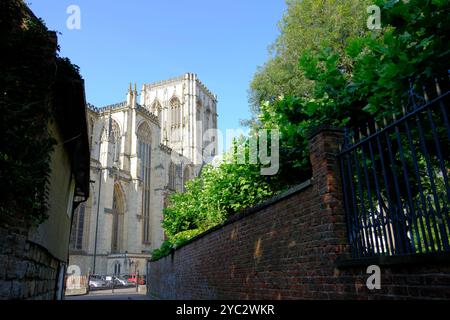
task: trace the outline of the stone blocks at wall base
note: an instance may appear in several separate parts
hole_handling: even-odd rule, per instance
[[[381,265],[381,289],[369,290],[366,284],[368,279],[367,268],[372,262],[350,265],[340,264],[341,259],[349,254],[349,250],[336,155],[343,134],[338,130],[327,128],[318,131],[310,137],[310,154],[313,171],[311,180],[263,204],[240,213],[212,231],[199,236],[188,244],[174,251],[171,255],[154,262],[148,262],[148,295],[158,299],[347,299],[450,299],[450,264],[446,261],[403,264]]]
[[[24,299],[51,300],[55,298],[56,282],[58,270],[60,262],[56,259],[46,250],[40,246],[28,241],[26,235],[0,226],[0,299]]]
[[[79,289],[66,289],[65,294],[65,296],[71,296],[84,295],[88,293],[88,292],[87,288],[81,288]]]

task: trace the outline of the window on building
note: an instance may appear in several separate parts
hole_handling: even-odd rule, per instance
[[[111,251],[113,253],[117,253],[122,251],[123,238],[124,214],[124,201],[123,194],[119,185],[120,184],[115,184],[113,194],[113,209],[112,207],[113,220],[112,232]]]
[[[186,187],[186,183],[190,180],[190,168],[187,166],[186,166],[183,173],[183,192],[184,192]]]
[[[88,127],[89,133],[88,131],[89,137],[89,145],[91,150],[92,150],[93,138],[94,122],[94,121],[93,117],[90,117],[89,120],[89,129]]]
[[[207,109],[206,114],[206,122],[205,120],[206,124],[205,122],[206,129],[210,128],[210,123],[211,113],[210,109]]]
[[[151,139],[152,137],[150,128],[147,123],[144,123],[139,126],[137,134],[138,140],[138,157],[140,161],[140,169],[139,176],[142,182],[143,189],[142,198],[142,206],[143,228],[143,243],[150,243],[150,195],[151,191],[150,187],[151,177]]]
[[[156,115],[157,115],[161,122],[161,116],[162,108],[160,102],[157,100],[155,100],[152,105],[151,108],[151,112]]]
[[[175,178],[176,176],[176,168],[174,163],[172,161],[169,166],[169,179],[168,188],[172,190],[175,190],[176,184]]]
[[[116,262],[114,265],[114,274],[116,275],[120,275],[121,273],[121,266],[120,262]]]
[[[121,140],[120,128],[116,121],[114,120],[110,120],[112,121],[111,126],[111,131],[109,137],[110,137],[110,141],[113,145],[113,161],[114,163],[118,163],[120,158]]]
[[[69,218],[72,218],[73,210],[73,204],[75,193],[76,182],[74,177],[72,175],[69,183],[68,196],[69,194],[66,212]]]
[[[83,233],[84,229],[85,209],[85,203],[81,203],[77,208],[75,211],[74,216],[72,222],[72,226],[70,242],[70,247],[73,249],[78,250],[82,250],[83,248]]]
[[[196,110],[196,121],[201,121],[201,116],[202,102],[199,100],[197,100],[196,107],[197,107]]]
[[[182,169],[183,169],[181,164],[177,164],[179,165],[175,165],[175,189],[177,191],[181,191],[179,190],[180,186],[176,184],[177,183],[177,179],[181,179],[182,175]],[[182,189],[182,186],[181,187]]]
[[[181,122],[181,105],[180,101],[177,97],[173,97],[170,101],[170,104],[172,112],[172,124],[175,125],[179,125]]]
[[[181,104],[180,100],[176,97],[172,97],[170,101],[171,117],[171,126],[172,130],[171,137],[172,142],[176,141],[180,141],[181,137],[178,127],[179,128],[181,127],[182,115]]]

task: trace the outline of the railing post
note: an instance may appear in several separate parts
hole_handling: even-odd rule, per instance
[[[342,187],[341,182],[339,160],[337,156],[344,139],[344,131],[338,128],[329,126],[321,126],[311,132],[308,138],[309,142],[310,161],[312,166],[312,180],[315,191],[320,200],[320,208],[319,213],[323,224],[328,224],[326,237],[330,242],[330,251],[331,259],[335,259],[342,254],[349,252],[349,246],[346,229],[346,223]]]
[[[87,293],[88,294],[90,290],[90,286],[89,285],[91,272],[89,268],[87,275],[86,291]]]
[[[135,275],[136,277],[136,292],[138,292],[139,284],[139,271],[138,269]]]

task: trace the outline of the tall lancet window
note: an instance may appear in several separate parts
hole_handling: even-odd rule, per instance
[[[124,224],[124,201],[123,194],[119,185],[117,183],[114,185],[113,198],[113,205],[112,212],[113,216],[111,246],[111,253],[118,253],[123,251],[123,236],[124,228],[123,230]]]
[[[175,190],[176,184],[175,178],[176,176],[176,168],[174,163],[172,162],[171,161],[169,168],[169,175],[168,188],[171,190]]]
[[[89,117],[89,121],[88,122],[89,126],[88,128],[89,140],[89,144],[91,151],[93,146],[93,135],[94,125],[94,121],[93,117]]]
[[[170,101],[171,113],[172,128],[179,128],[181,125],[181,120],[182,116],[181,111],[181,105],[180,100],[176,97],[172,97]],[[172,141],[180,141],[180,134],[179,130],[176,130],[172,132]]]
[[[162,108],[160,102],[157,100],[155,100],[152,105],[151,108],[151,112],[156,115],[157,115],[160,121],[162,120],[161,118],[162,112]]]
[[[77,208],[75,211],[74,217],[73,218],[71,234],[70,239],[70,247],[73,249],[78,250],[82,250],[83,248],[82,244],[83,242],[84,221],[85,217],[85,203],[81,203]]]
[[[199,100],[197,100],[196,117],[196,121],[201,121],[201,116],[202,102]]]
[[[121,137],[120,130],[119,126],[115,120],[111,119],[110,126],[109,142],[113,144],[113,152],[112,150],[113,162],[115,164],[119,163],[121,147]]]
[[[211,116],[211,112],[209,108],[206,111],[206,116],[205,123],[206,121],[205,125],[205,129],[209,129],[211,127],[210,122]]]
[[[138,140],[138,155],[140,162],[140,169],[139,176],[143,184],[142,203],[143,231],[143,243],[150,243],[150,203],[151,183],[150,185],[151,179],[151,131],[149,125],[146,123],[144,123],[139,126],[137,134]]]

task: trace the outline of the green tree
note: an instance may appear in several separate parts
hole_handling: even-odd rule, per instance
[[[381,7],[383,29],[349,38],[343,50],[325,46],[317,50],[313,49],[304,50],[299,59],[299,70],[312,84],[309,94],[300,96],[286,95],[262,105],[260,119],[264,126],[279,127],[283,136],[283,149],[292,150],[281,154],[284,163],[293,163],[299,171],[308,171],[307,134],[310,130],[320,124],[326,124],[356,128],[373,121],[383,124],[383,119],[402,116],[404,109],[412,108],[410,89],[418,94],[415,98],[418,105],[425,102],[418,96],[423,95],[422,86],[424,86],[430,97],[435,93],[435,78],[440,81],[442,92],[448,91],[448,75],[450,56],[449,27],[447,21],[450,7],[448,1],[412,0],[407,3],[400,1],[386,1],[380,0],[375,3]],[[404,155],[405,163],[401,161],[399,148],[394,144],[391,151],[394,156],[392,166],[387,167],[387,184],[394,190],[393,176],[399,174],[402,165],[406,166],[408,172],[414,172],[412,156],[407,151]],[[431,127],[426,121],[422,124],[424,131],[424,140],[431,155],[436,155]],[[449,145],[442,117],[439,113],[434,119],[438,135],[442,140],[443,145]],[[400,191],[393,195],[395,203],[403,203],[409,197],[403,177],[400,182]],[[406,178],[411,186],[411,194],[414,198],[419,192],[417,188],[418,180],[413,174]],[[418,168],[423,175],[429,178],[424,161],[419,161]],[[411,127],[411,135],[417,142],[419,134],[416,127]],[[443,159],[450,159],[449,148],[442,148]],[[430,194],[432,190],[430,186],[422,185],[424,194]],[[431,166],[438,168],[437,157],[431,157]],[[399,135],[404,145],[408,144],[406,135]],[[294,167],[283,167],[284,171],[293,172]],[[395,142],[396,134],[391,134],[390,138]],[[437,237],[434,233],[429,232],[428,237]],[[369,182],[374,189],[374,182],[371,178]],[[418,238],[422,237],[428,233],[422,233]],[[376,167],[381,168],[379,162]],[[408,238],[405,232],[404,239]]]
[[[375,2],[380,6],[383,25],[382,30],[351,38],[342,52],[331,47],[325,47],[318,51],[309,50],[302,53],[300,60],[300,69],[307,78],[313,82],[312,98],[316,101],[332,101],[338,113],[331,114],[329,118],[342,118],[350,116],[360,116],[362,111],[365,115],[363,121],[370,117],[389,117],[402,112],[402,106],[408,105],[410,81],[416,81],[415,91],[422,94],[422,86],[434,87],[434,79],[445,79],[441,84],[446,85],[450,62],[449,27],[447,20],[450,7],[448,1],[436,0],[412,0],[408,2],[379,0]],[[352,68],[346,69],[339,61],[348,61]],[[348,119],[357,125],[358,119]]]
[[[308,94],[298,95],[290,93],[262,104],[258,118],[263,126],[280,128],[282,136],[281,146],[282,170],[287,177],[307,175],[309,169],[306,134],[319,124],[356,127],[373,118],[380,121],[384,118],[391,119],[393,114],[401,115],[403,107],[409,103],[408,92],[411,78],[417,81],[416,91],[421,92],[421,85],[431,87],[435,78],[446,79],[449,68],[450,49],[448,36],[450,32],[447,20],[449,9],[448,1],[412,0],[408,3],[380,0],[376,2],[381,8],[383,26],[382,30],[365,33],[347,38],[346,44],[341,47],[326,46],[316,49],[311,48],[302,50],[298,61],[298,70],[311,84]],[[446,89],[447,81],[443,81],[442,91]]]
[[[307,138],[310,130],[321,124],[356,127],[372,118],[379,120],[402,112],[402,106],[408,103],[408,91],[411,79],[417,80],[419,84],[428,86],[437,78],[448,78],[450,47],[448,17],[449,5],[447,0],[410,0],[408,4],[401,1],[375,1],[382,9],[383,30],[371,31],[366,30],[366,1],[305,0],[288,2],[288,10],[281,24],[281,35],[273,47],[274,55],[263,68],[257,72],[251,86],[251,100],[257,120],[252,122],[254,132],[259,128],[280,130],[280,171],[276,177],[264,177],[259,174],[260,165],[240,165],[234,162],[234,153],[228,153],[226,160],[218,167],[205,167],[200,177],[188,183],[184,194],[173,194],[171,205],[165,210],[164,226],[169,239],[153,257],[157,257],[189,238],[223,221],[231,214],[249,206],[259,203],[287,186],[303,181],[311,175]],[[235,147],[245,147],[248,154],[248,140],[244,139],[236,143]],[[448,160],[450,148],[446,148],[444,157]]]
[[[31,16],[23,1],[0,1],[0,51],[2,55],[0,62],[0,131],[0,176],[2,181],[0,185],[0,219],[9,219],[13,217],[25,218],[27,223],[38,224],[46,220],[48,216],[48,199],[51,153],[56,142],[49,132],[49,122],[55,120],[56,110],[55,98],[56,96],[55,87],[58,81],[67,77],[71,79],[80,79],[78,68],[70,63],[69,59],[63,59],[58,56],[58,49],[53,33],[49,32],[43,21]]]
[[[223,161],[217,166],[207,165],[203,168],[200,176],[187,182],[183,193],[174,193],[170,198],[170,204],[164,211],[163,227],[168,238],[161,248],[153,252],[153,260],[169,253],[171,249],[184,243],[193,237],[223,222],[231,215],[241,210],[256,205],[273,195],[279,190],[277,184],[272,181],[273,177],[267,176],[262,176],[260,172],[261,164],[249,164],[249,138],[242,138],[234,141],[232,150],[225,154]],[[238,153],[242,151],[246,159],[246,163],[240,163]]]
[[[249,96],[250,107],[254,118],[252,122],[256,124],[261,104],[267,101],[273,102],[278,97],[287,95],[298,96],[309,96],[313,84],[298,67],[298,62],[303,53],[309,50],[317,51],[327,45],[337,52],[343,54],[348,38],[356,36],[366,33],[367,5],[373,1],[363,0],[349,0],[345,1],[337,0],[287,0],[287,10],[279,24],[281,34],[269,48],[270,58],[263,67],[258,68],[250,85]],[[343,55],[339,55],[341,65],[347,69],[351,69],[351,62]]]

